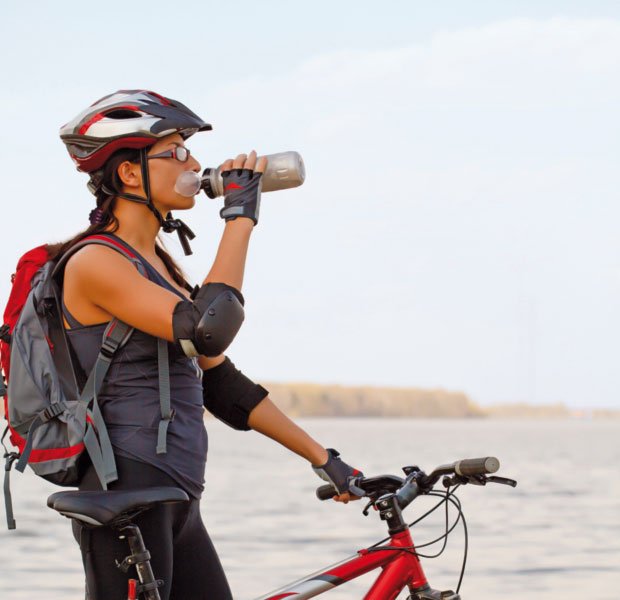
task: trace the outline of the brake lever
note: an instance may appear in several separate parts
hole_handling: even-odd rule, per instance
[[[482,486],[486,485],[487,482],[496,483],[507,485],[512,487],[516,487],[517,481],[507,478],[496,476],[477,475],[461,476],[455,474],[454,476],[444,476],[442,480],[443,486],[447,488],[451,487],[457,484],[472,484]]]
[[[371,500],[365,507],[363,510],[363,514],[364,516],[368,516],[369,514],[369,508],[372,506],[374,506],[374,500]]]
[[[372,507],[376,509],[375,505],[378,498],[378,496],[374,494],[369,495],[370,499],[370,500],[367,504],[363,510],[363,514],[364,516],[368,516],[369,512],[369,508]]]
[[[467,476],[468,481],[467,482],[471,484],[482,486],[485,486],[487,482],[490,479],[485,475],[481,474],[479,475],[473,475]]]
[[[512,479],[496,476],[491,476],[487,478],[489,482],[497,483],[511,486],[513,488],[517,486],[517,481]]]
[[[445,475],[442,479],[442,483],[445,488],[453,487],[458,484],[463,485],[470,483],[473,483],[470,477],[462,476],[456,474],[452,476]]]

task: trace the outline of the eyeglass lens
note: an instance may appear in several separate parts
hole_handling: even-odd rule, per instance
[[[178,161],[182,162],[186,162],[188,160],[190,153],[189,149],[183,146],[177,146],[175,149],[175,157]]]

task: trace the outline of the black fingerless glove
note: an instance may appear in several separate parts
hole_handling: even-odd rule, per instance
[[[234,429],[247,431],[251,429],[248,425],[248,419],[251,412],[269,393],[265,388],[253,382],[236,368],[227,356],[221,364],[211,369],[204,371],[202,379],[203,385],[203,403],[206,409],[219,419]]]
[[[339,458],[339,452],[331,448],[327,449],[329,456],[327,461],[324,465],[316,466],[312,466],[315,473],[322,479],[330,483],[335,487],[339,494],[350,492],[358,496],[365,496],[365,491],[351,483],[351,480],[357,477],[363,476],[362,472],[350,466]]]
[[[220,216],[227,221],[235,219],[238,217],[247,217],[252,219],[255,225],[257,224],[259,215],[262,181],[262,173],[247,169],[234,169],[220,173],[223,180],[225,197],[224,206],[220,211]]]

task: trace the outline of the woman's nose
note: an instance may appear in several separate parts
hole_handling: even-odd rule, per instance
[[[201,166],[197,159],[192,155],[190,155],[190,159],[193,163],[191,167],[191,169],[195,172],[200,172],[201,170]]]

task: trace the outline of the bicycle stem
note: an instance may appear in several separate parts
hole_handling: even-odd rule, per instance
[[[406,505],[402,506],[398,494],[388,494],[388,495],[381,497],[376,501],[375,505],[380,514],[380,519],[387,522],[389,535],[393,535],[399,533],[408,529],[407,525],[403,519],[402,510]],[[407,504],[413,499],[412,497]]]

